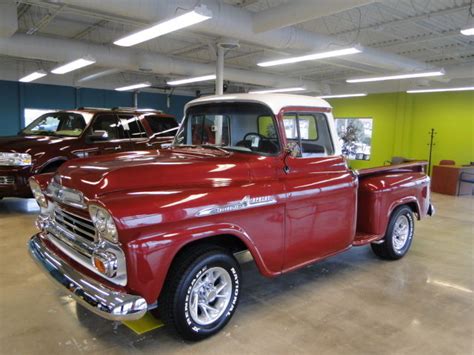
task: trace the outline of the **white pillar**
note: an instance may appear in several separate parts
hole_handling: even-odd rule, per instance
[[[223,95],[224,73],[224,62],[225,48],[224,48],[218,44],[217,47],[217,54],[216,71],[215,94],[218,95]],[[221,145],[222,143],[223,116],[217,115],[215,121],[215,126],[216,130],[215,135],[215,141],[216,145]]]
[[[133,100],[134,108],[138,108],[138,99],[139,91],[137,90],[138,91],[134,91],[133,98]]]
[[[224,62],[225,48],[224,48],[218,44],[217,47],[217,55],[216,76],[216,83],[215,94],[217,95],[221,95],[223,94],[224,74]]]

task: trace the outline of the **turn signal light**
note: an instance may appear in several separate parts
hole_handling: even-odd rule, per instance
[[[104,274],[105,274],[106,270],[106,268],[103,262],[99,259],[95,257],[94,256],[93,262],[96,269],[100,272]]]
[[[104,250],[98,250],[93,253],[92,258],[92,263],[98,272],[108,277],[112,277],[116,276],[117,270],[117,259],[114,253]]]

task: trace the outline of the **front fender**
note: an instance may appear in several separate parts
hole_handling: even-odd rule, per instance
[[[215,242],[215,237],[224,238],[237,238],[244,243],[252,255],[261,273],[266,276],[274,276],[278,274],[268,269],[259,251],[248,234],[240,227],[236,225],[228,223],[220,223],[206,226],[201,226],[194,228],[182,228],[175,230],[168,230],[153,237],[146,238],[142,238],[129,242],[126,246],[125,251],[127,255],[128,288],[144,297],[148,303],[153,303],[157,300],[162,289],[167,275],[173,261],[179,252],[188,245],[195,242],[200,241],[204,242],[212,236]]]

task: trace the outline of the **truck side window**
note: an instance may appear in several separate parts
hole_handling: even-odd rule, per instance
[[[177,122],[173,118],[169,117],[162,117],[155,115],[149,115],[145,117],[145,121],[146,120],[151,129],[154,134],[158,134],[163,133],[163,135],[167,135],[172,136],[174,133],[174,131],[169,131],[178,126]]]
[[[288,141],[299,145],[302,153],[302,157],[311,157],[326,156],[334,154],[334,150],[326,116],[321,113],[289,113],[284,115],[283,120],[285,129],[285,133]]]
[[[105,114],[97,117],[92,125],[92,131],[106,131],[108,135],[108,140],[121,139],[125,139],[125,134],[123,128],[119,122],[116,116],[112,114]]]
[[[147,136],[145,129],[143,127],[139,121],[135,116],[127,115],[119,115],[120,122],[123,127],[128,131],[130,138],[146,138]]]

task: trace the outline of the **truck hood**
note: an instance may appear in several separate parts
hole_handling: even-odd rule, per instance
[[[79,190],[90,199],[109,193],[119,191],[144,191],[159,188],[185,188],[206,186],[211,187],[226,186],[239,182],[246,182],[250,180],[248,154],[227,153],[212,149],[194,148],[176,149],[148,151],[138,151],[113,154],[104,156],[73,160],[62,165],[58,172],[60,183],[64,186]]]
[[[61,147],[66,144],[72,140],[76,140],[77,137],[44,136],[29,135],[31,136],[20,136],[0,137],[0,152],[5,152],[28,153],[32,155],[43,152],[46,146],[49,150],[55,146]]]

